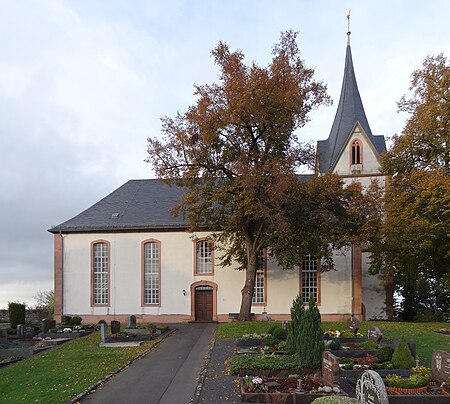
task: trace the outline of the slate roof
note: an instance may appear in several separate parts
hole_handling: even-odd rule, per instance
[[[186,189],[181,187],[167,185],[156,179],[145,179],[141,180],[130,180],[94,205],[72,218],[47,230],[52,233],[108,232],[133,231],[187,230],[189,226],[187,220],[181,216],[174,217],[170,213],[171,209],[179,202]],[[313,175],[303,174],[298,176],[303,181],[308,181]]]
[[[171,187],[155,179],[148,179],[144,180],[130,180],[97,203],[71,219],[48,230],[53,233],[112,231],[187,228],[189,223],[181,216],[174,217],[170,215],[170,211],[179,200],[185,191],[184,189],[176,186]],[[117,213],[117,217],[112,217]]]
[[[370,128],[359,92],[353,65],[350,43],[347,44],[343,82],[339,102],[335,117],[328,139],[317,142],[317,152],[320,172],[327,172],[332,170],[342,152],[357,121],[362,127],[373,144],[378,153],[380,153],[386,150],[384,136],[374,136]]]

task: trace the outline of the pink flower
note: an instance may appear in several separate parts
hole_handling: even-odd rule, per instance
[[[252,383],[256,385],[258,384],[262,384],[263,382],[262,378],[258,377],[254,377],[252,380]]]

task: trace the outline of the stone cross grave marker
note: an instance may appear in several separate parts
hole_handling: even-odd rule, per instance
[[[359,380],[358,379],[356,390],[356,397],[359,403],[364,404],[389,404],[389,400],[383,380],[377,372],[370,370],[364,372]]]
[[[134,315],[130,315],[128,319],[127,328],[131,329],[135,329],[136,327],[136,316]]]
[[[111,334],[116,334],[120,332],[120,322],[118,321],[112,320],[111,323]]]
[[[370,326],[367,332],[367,336],[369,340],[372,340],[377,342],[378,343],[380,342],[383,336],[382,332],[380,330],[377,326],[372,326],[374,325]]]
[[[441,350],[434,350],[432,354],[432,376],[440,381],[446,381],[450,376],[450,352]]]
[[[322,359],[322,376],[325,381],[330,385],[334,386],[339,380],[340,367],[339,366],[339,359],[329,351],[324,351]]]
[[[349,329],[352,333],[356,334],[359,329],[360,325],[360,321],[357,318],[353,317],[348,320],[347,323],[348,331]]]
[[[101,343],[105,343],[108,342],[108,333],[107,324],[102,322],[101,324],[100,322],[101,339]]]

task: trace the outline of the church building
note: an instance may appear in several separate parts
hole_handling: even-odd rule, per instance
[[[54,235],[55,318],[59,323],[62,315],[79,315],[86,322],[95,323],[102,319],[108,321],[115,319],[123,321],[133,313],[140,322],[230,321],[230,313],[239,312],[245,273],[232,267],[221,268],[214,253],[214,242],[207,231],[189,232],[187,222],[181,217],[171,217],[170,211],[184,193],[182,188],[170,187],[154,179],[129,181],[80,214],[48,230]],[[275,320],[290,318],[290,309],[293,300],[300,292],[304,296],[314,295],[324,321],[345,321],[352,315],[360,319],[386,319],[388,297],[380,276],[369,274],[370,254],[356,245],[334,253],[335,271],[321,272],[319,260],[307,255],[296,270],[283,270],[262,251],[251,310],[259,319],[263,312]],[[357,180],[365,186],[375,179],[384,187],[388,178],[380,172],[379,156],[386,149],[384,137],[372,135],[359,92],[354,71],[350,43],[347,42],[344,76],[337,112],[328,139],[317,142],[317,175],[331,172],[340,175],[347,184]]]

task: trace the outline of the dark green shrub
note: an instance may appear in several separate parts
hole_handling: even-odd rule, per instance
[[[242,371],[252,369],[290,370],[297,371],[299,368],[298,355],[258,355],[252,354],[250,355],[242,354],[240,355],[235,355],[229,359],[226,363],[229,370],[230,374],[237,375]]]
[[[398,369],[410,369],[415,366],[415,362],[404,336],[403,335],[398,346],[393,353],[391,361],[394,367]]]
[[[72,317],[67,315],[63,315],[61,318],[61,324],[63,325],[67,325],[67,326],[71,325],[71,323]]]
[[[286,331],[278,325],[273,325],[269,330],[270,337],[268,340],[269,345],[275,345],[282,341],[286,340],[287,336],[287,331]]]
[[[394,350],[393,348],[389,346],[387,346],[380,348],[380,349],[376,355],[376,358],[379,363],[391,361]]]
[[[302,367],[313,368],[319,368],[322,363],[322,354],[324,350],[323,332],[321,326],[320,313],[315,303],[314,297],[310,296],[309,303],[309,308],[305,310],[300,323],[300,328],[297,340],[297,351],[299,356],[299,360]]]
[[[11,328],[16,329],[19,324],[24,324],[25,322],[25,305],[23,304],[18,303],[10,302],[8,306],[10,325]]]
[[[81,325],[82,321],[82,317],[77,316],[73,316],[75,317],[72,317],[70,321],[70,325],[75,326]]]
[[[98,324],[103,324],[101,323],[106,324],[106,321],[104,319],[100,319],[102,320],[99,320]]]
[[[369,341],[365,341],[361,344],[361,348],[368,350],[373,350],[378,348],[378,345],[376,341],[368,340]]]
[[[342,348],[341,340],[338,338],[333,338],[333,339],[330,344],[330,350],[341,350]]]
[[[290,353],[293,354],[298,352],[298,346],[299,342],[298,338],[300,330],[300,323],[305,311],[303,304],[302,297],[300,293],[293,301],[291,309],[291,321],[289,325],[287,337],[287,348]]]

